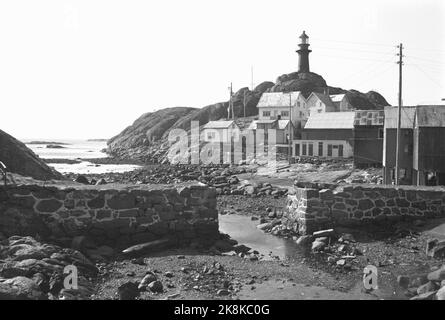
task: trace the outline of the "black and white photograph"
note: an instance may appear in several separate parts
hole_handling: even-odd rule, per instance
[[[135,300],[145,308],[152,305],[164,319],[260,317],[275,317],[279,309],[290,312],[309,300],[373,300],[445,300],[445,2],[440,0],[334,0],[162,0],[17,0],[0,2],[0,300],[115,300]]]

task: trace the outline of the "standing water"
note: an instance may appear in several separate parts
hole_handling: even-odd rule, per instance
[[[296,244],[293,240],[280,238],[264,232],[258,229],[253,221],[251,221],[250,217],[246,216],[231,214],[233,215],[219,215],[219,230],[223,233],[229,234],[231,238],[236,240],[240,243],[250,247],[266,257],[271,256],[277,256],[281,259],[303,258],[305,254],[301,247]]]

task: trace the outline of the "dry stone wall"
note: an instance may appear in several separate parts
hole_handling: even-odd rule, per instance
[[[218,233],[218,217],[216,207],[216,191],[206,186],[192,185],[172,187],[168,186],[106,189],[88,188],[72,188],[62,189],[55,187],[45,187],[34,185],[0,187],[0,232],[8,236],[15,235],[38,235],[45,238],[68,239],[83,235],[89,236],[99,244],[123,246],[167,238],[182,244],[196,240],[205,242],[216,237]]]
[[[289,191],[287,205],[283,220],[283,224],[289,228],[302,234],[310,233],[323,228],[339,226],[359,226],[368,223],[388,221],[389,222],[410,219],[434,218],[445,217],[445,190],[437,188],[424,188],[420,189],[416,187],[404,186],[397,187],[376,185],[357,185],[341,187],[334,190],[328,189],[299,188],[295,187]]]

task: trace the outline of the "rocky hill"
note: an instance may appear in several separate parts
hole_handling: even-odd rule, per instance
[[[6,165],[9,172],[13,172],[24,176],[31,177],[38,180],[62,179],[62,175],[47,165],[31,150],[24,144],[0,129],[0,160]]]
[[[123,159],[136,159],[146,162],[158,161],[167,149],[166,141],[169,131],[176,128],[190,130],[191,121],[199,121],[200,127],[209,121],[227,118],[228,102],[220,102],[201,108],[188,108],[184,107],[168,108],[153,112],[144,114],[121,133],[108,141],[108,151],[111,155]],[[322,76],[312,72],[306,73],[295,72],[279,76],[275,83],[268,81],[261,83],[252,91],[246,87],[239,90],[233,95],[234,112],[236,117],[246,117],[258,115],[257,103],[264,92],[278,92],[301,91],[306,98],[313,92],[318,92],[322,93],[327,91],[331,94],[338,94],[345,93],[348,97],[351,104],[357,109],[381,109],[389,104],[379,93],[372,91],[364,93],[354,90],[345,90],[341,88],[328,86]],[[244,115],[244,101],[246,106]]]

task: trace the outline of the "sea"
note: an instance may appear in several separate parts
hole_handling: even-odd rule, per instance
[[[80,163],[49,163],[48,165],[63,173],[92,174],[100,174],[112,172],[120,173],[123,172],[132,171],[140,167],[140,166],[128,164],[94,164],[87,159],[104,158],[109,156],[101,150],[107,147],[106,141],[100,140],[59,140],[37,139],[25,139],[21,141],[41,158],[44,159],[57,159],[80,160]],[[61,146],[64,148],[48,148],[48,144],[56,144]],[[36,144],[30,142],[42,142]]]

